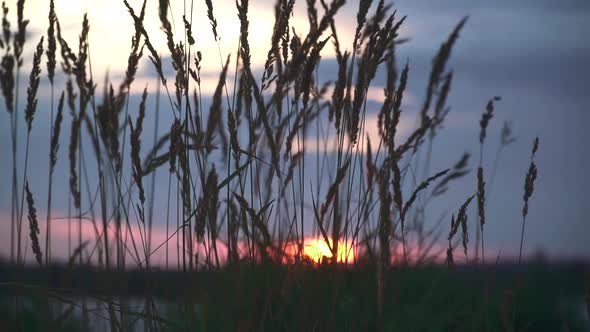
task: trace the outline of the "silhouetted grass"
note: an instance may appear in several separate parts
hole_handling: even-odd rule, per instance
[[[166,54],[160,54],[146,30],[146,7],[154,4],[143,1],[140,10],[123,0],[134,28],[125,74],[119,86],[106,79],[101,89],[93,77],[89,35],[91,23],[84,14],[77,50],[72,50],[62,34],[55,3],[50,1],[45,54],[42,35],[34,53],[24,114],[27,126],[24,169],[17,168],[21,139],[18,134],[19,78],[27,34],[23,0],[18,0],[16,30],[12,30],[4,2],[0,81],[11,132],[12,179],[11,188],[11,264],[0,267],[0,330],[86,330],[99,320],[110,331],[143,330],[351,331],[532,330],[560,328],[564,322],[571,330],[582,329],[584,322],[573,310],[556,305],[563,299],[569,301],[582,292],[581,267],[561,266],[464,265],[460,262],[478,263],[481,236],[481,258],[485,264],[484,227],[487,207],[500,153],[499,149],[489,178],[484,173],[484,144],[497,97],[489,101],[479,124],[480,154],[476,185],[465,201],[456,202],[457,215],[452,215],[444,267],[444,253],[432,250],[441,240],[441,227],[428,224],[424,213],[429,204],[470,173],[468,151],[453,165],[430,165],[435,140],[447,118],[454,74],[448,66],[452,51],[468,19],[462,17],[434,56],[417,125],[406,137],[398,135],[404,95],[412,68],[410,60],[398,71],[396,50],[406,41],[398,36],[406,19],[384,1],[359,0],[353,45],[342,45],[334,22],[345,1],[306,1],[309,29],[303,34],[294,30],[291,21],[295,0],[277,0],[269,50],[261,72],[252,61],[249,0],[235,1],[240,28],[238,48],[224,55],[213,1],[205,0],[206,13],[219,53],[219,78],[212,96],[203,96],[201,76],[202,55],[196,38],[210,31],[194,31],[193,12],[185,8],[178,32],[171,11],[179,4],[159,0],[157,14],[166,44]],[[29,142],[37,106],[43,53],[47,56],[47,75],[51,90],[46,234],[41,234],[31,188],[27,171]],[[51,225],[53,174],[57,166],[69,169],[68,179],[55,179],[68,187],[68,266],[53,265]],[[378,141],[370,142],[367,124],[367,95],[379,70],[386,73],[385,97],[378,113]],[[157,105],[152,110],[147,87],[139,97],[131,93],[138,68],[146,54],[158,75]],[[157,177],[168,177],[166,212],[166,242],[152,241]],[[522,255],[525,222],[538,170],[534,160],[538,145],[536,139],[526,177],[519,263]],[[27,201],[31,247],[40,268],[26,267],[26,246],[21,239],[25,196]],[[334,46],[338,68],[332,77],[317,77],[323,51]],[[70,114],[67,166],[57,162],[66,104]],[[309,237],[323,241],[329,250],[321,258],[307,254]],[[159,133],[160,91],[168,101],[162,108],[174,115],[171,123],[162,123],[165,133]],[[146,146],[144,125],[153,116],[155,126],[153,146]],[[83,242],[82,223],[88,217],[95,238]],[[501,132],[501,148],[514,141],[509,123]],[[54,119],[54,83],[65,82]],[[170,92],[164,64],[170,59],[175,90]],[[165,250],[165,267],[153,266],[152,255]],[[477,196],[477,223],[469,222],[471,202]],[[176,267],[169,265],[169,246],[176,244]],[[469,237],[476,232],[475,254],[469,257]],[[77,241],[72,240],[72,221],[78,219]],[[461,244],[465,259],[454,258],[454,249]],[[136,117],[130,101],[140,98]],[[316,129],[315,147],[306,143]],[[44,263],[39,236],[45,236]],[[203,97],[212,97],[209,109],[204,106]],[[22,174],[22,190],[17,177]]]
[[[18,312],[8,306],[3,309],[0,319],[5,326],[36,324],[56,324],[79,326],[74,330],[83,330],[84,318],[96,327],[106,319],[104,310],[89,311],[87,318],[79,314],[81,295],[97,303],[111,297],[125,296],[132,301],[141,302],[147,290],[155,296],[159,317],[151,317],[136,306],[119,309],[134,318],[124,330],[139,329],[141,323],[131,322],[154,320],[163,331],[193,330],[222,331],[245,330],[291,331],[312,330],[375,330],[377,321],[375,265],[359,265],[353,270],[327,264],[322,266],[302,265],[294,269],[285,265],[265,264],[253,267],[243,263],[220,271],[202,271],[192,274],[189,281],[183,272],[147,271],[109,272],[89,266],[80,266],[70,270],[55,266],[5,270],[0,275],[0,303],[6,307],[11,295],[21,295],[29,304],[25,310]],[[584,289],[583,265],[534,263],[524,267],[513,264],[490,265],[485,267],[459,266],[452,271],[437,266],[397,267],[387,277],[385,293],[392,294],[383,300],[383,322],[385,330],[442,330],[471,331],[475,326],[494,331],[506,330],[506,318],[514,330],[526,328],[537,331],[558,331],[565,324],[573,331],[584,331],[588,326],[580,314],[583,302],[579,296]],[[105,279],[118,280],[108,291],[101,285]],[[195,303],[190,312],[180,300],[188,298]],[[40,326],[30,328],[38,331]]]

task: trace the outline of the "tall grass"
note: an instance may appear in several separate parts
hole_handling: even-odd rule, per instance
[[[534,141],[531,154],[530,161],[530,165],[525,178],[524,189],[524,194],[523,196],[524,204],[522,212],[523,219],[522,224],[521,239],[520,243],[519,260],[519,265],[522,260],[522,251],[524,239],[524,234],[525,228],[526,218],[528,214],[529,205],[529,201],[534,191],[534,184],[537,177],[537,167],[534,159],[538,149],[539,145],[539,138],[537,137]]]
[[[460,19],[434,57],[417,125],[405,138],[399,134],[404,94],[413,67],[409,61],[398,69],[397,48],[406,41],[398,36],[405,20],[384,1],[359,0],[352,46],[342,45],[334,22],[345,1],[307,1],[308,31],[304,35],[291,29],[295,0],[277,0],[270,48],[260,74],[252,58],[248,0],[235,1],[240,26],[238,47],[229,54],[222,54],[221,37],[212,1],[205,1],[206,13],[219,52],[220,74],[213,96],[203,95],[201,76],[202,55],[198,38],[206,31],[193,31],[193,2],[185,11],[178,31],[171,13],[177,3],[159,0],[158,17],[166,43],[166,54],[157,49],[145,28],[147,0],[138,9],[123,0],[134,28],[125,76],[118,86],[107,78],[101,90],[93,78],[89,32],[92,25],[84,14],[76,53],[62,35],[55,3],[50,1],[47,35],[47,76],[51,88],[48,184],[44,264],[52,264],[52,196],[60,143],[64,108],[69,107],[71,119],[68,147],[69,195],[74,211],[67,219],[78,219],[78,244],[68,245],[71,265],[91,263],[105,269],[155,271],[152,255],[165,250],[165,268],[169,270],[169,247],[176,242],[177,267],[186,275],[200,270],[240,269],[245,262],[251,266],[282,264],[295,268],[310,263],[306,239],[317,236],[330,249],[320,261],[334,267],[359,268],[368,262],[376,266],[376,299],[380,319],[384,319],[392,264],[417,265],[438,259],[440,254],[431,250],[439,240],[437,227],[430,229],[424,213],[429,202],[444,194],[452,184],[468,174],[469,153],[464,154],[455,165],[442,165],[434,175],[429,171],[435,139],[445,124],[454,73],[447,65],[467,18]],[[43,264],[36,211],[27,174],[29,144],[41,76],[42,36],[33,56],[25,113],[27,127],[24,170],[18,167],[19,77],[28,21],[24,19],[24,0],[17,1],[17,30],[13,33],[7,17],[8,7],[3,3],[3,35],[0,45],[4,50],[0,72],[2,93],[10,120],[12,147],[11,260],[24,263],[21,225],[25,195],[29,207],[30,235],[37,263]],[[485,208],[497,165],[487,182],[483,167],[485,132],[493,115],[494,100],[490,100],[480,122],[480,156],[474,195],[470,196],[451,220],[446,259],[449,266],[454,264],[455,235],[461,230],[461,241],[467,262],[470,228],[481,234],[481,254],[484,261]],[[378,112],[378,141],[369,140],[367,94],[380,70],[386,72],[385,98]],[[161,215],[154,211],[156,183],[160,168],[167,168],[166,242],[153,243],[152,231]],[[146,87],[140,97],[131,92],[138,69],[147,56],[157,75],[158,85],[155,110]],[[519,262],[522,255],[525,222],[537,172],[534,158],[538,144],[536,140],[526,180]],[[323,51],[333,46],[338,68],[332,79],[318,76]],[[127,320],[110,298],[105,301],[111,330],[123,330]],[[154,297],[148,291],[145,307],[149,330],[161,329]],[[469,204],[477,196],[478,226],[468,226]],[[172,113],[173,122],[160,124],[160,91],[168,102],[161,109]],[[146,147],[144,124],[154,116],[154,140]],[[91,224],[95,238],[86,243],[82,237],[83,223]],[[188,289],[185,311],[194,312],[196,304]],[[54,118],[54,88],[62,89]],[[503,146],[511,142],[509,128],[502,133]],[[170,60],[174,77],[168,77],[164,68]],[[60,77],[67,82],[65,87],[54,86]],[[140,100],[137,112],[130,107],[135,99]],[[18,187],[18,171],[22,173],[22,192]],[[205,106],[205,97],[211,97],[209,110]],[[55,69],[60,55],[61,71]],[[105,287],[114,281],[104,279]]]

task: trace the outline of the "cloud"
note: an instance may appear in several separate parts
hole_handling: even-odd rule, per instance
[[[372,112],[366,114],[363,126],[361,121],[361,129],[359,133],[359,140],[352,150],[357,151],[362,154],[366,152],[366,148],[367,144],[366,140],[367,136],[371,142],[373,156],[377,153],[381,139],[379,134],[378,119],[378,114]],[[316,137],[308,136],[305,140],[305,148],[307,153],[338,153],[340,145],[340,139],[332,123],[329,123],[329,132],[323,137]],[[405,139],[410,134],[413,127],[414,119],[412,115],[402,113],[398,127],[396,139],[401,140]],[[293,143],[293,153],[298,152],[303,145],[297,138]],[[350,144],[349,135],[344,135],[343,147],[345,152]]]

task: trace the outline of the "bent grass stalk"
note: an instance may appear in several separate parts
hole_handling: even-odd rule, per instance
[[[526,218],[528,214],[529,204],[529,200],[533,194],[534,188],[534,184],[537,177],[537,167],[534,159],[539,145],[539,139],[538,137],[534,140],[533,144],[529,168],[525,178],[523,199],[524,203],[522,214],[523,218],[522,225],[521,237],[519,255],[519,265],[522,260],[522,254],[525,228]]]

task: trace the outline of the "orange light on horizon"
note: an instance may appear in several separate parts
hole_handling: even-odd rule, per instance
[[[328,239],[330,246],[328,244],[323,238],[307,238],[304,242],[303,253],[306,257],[317,263],[321,263],[324,258],[329,259],[333,257],[332,251],[329,249],[332,245],[332,239]],[[337,256],[337,262],[343,263],[344,262],[352,262],[354,259],[356,253],[354,248],[351,244],[344,241],[339,241]]]

